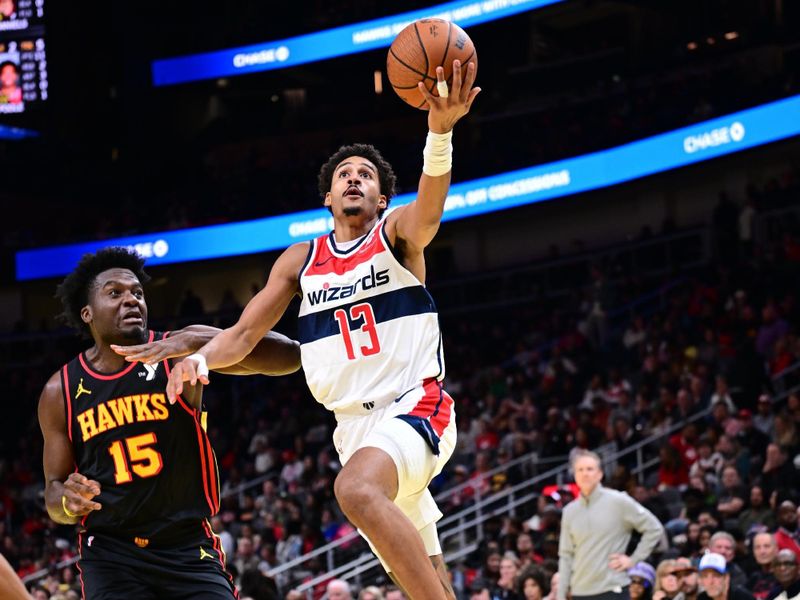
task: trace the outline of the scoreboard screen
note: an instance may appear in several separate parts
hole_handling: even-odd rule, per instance
[[[0,113],[23,113],[38,105],[48,97],[47,62],[45,48],[44,0],[0,0]]]

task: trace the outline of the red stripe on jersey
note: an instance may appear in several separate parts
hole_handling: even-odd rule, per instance
[[[202,432],[202,436],[205,442],[206,451],[206,455],[208,459],[208,472],[211,491],[215,509],[212,514],[218,514],[220,507],[219,490],[217,467],[216,461],[214,455],[207,433],[202,428],[202,423],[199,422],[200,414],[198,411],[197,417],[198,423],[201,427]]]
[[[311,261],[305,275],[323,275],[332,274],[341,275],[352,270],[359,265],[370,260],[374,256],[387,250],[383,244],[378,230],[374,230],[371,239],[365,242],[348,256],[340,256],[333,253],[329,247],[327,234],[317,239],[317,251]]]
[[[68,365],[64,365],[62,370],[63,378],[63,385],[66,402],[66,407],[67,429],[69,439],[72,443],[72,407],[70,390],[69,385]]]
[[[80,560],[76,563],[79,573],[79,578],[81,586],[81,598],[84,600],[86,599],[83,574],[80,564]],[[78,533],[78,541],[79,559],[83,560],[82,559],[82,533]]]
[[[205,496],[212,515],[216,513],[214,502],[209,491],[208,470],[206,459],[203,446],[202,431],[199,423],[195,418],[195,424],[198,440],[198,449],[200,453],[201,462],[202,478]]]
[[[428,379],[423,384],[424,394],[409,415],[428,419],[433,429],[438,436],[441,436],[449,423],[451,418],[451,409],[453,402],[452,397],[441,389],[441,383],[434,379]]]
[[[238,600],[239,598],[239,594],[232,577],[225,567],[226,562],[226,558],[224,550],[221,545],[220,538],[211,529],[207,521],[205,518],[202,522],[203,527],[207,536],[212,542],[212,546],[217,552],[219,561],[222,566],[223,573],[230,583],[234,596]]]
[[[118,372],[113,374],[106,375],[98,373],[89,366],[84,357],[84,353],[80,353],[78,356],[80,363],[86,372],[93,377],[100,380],[112,380],[120,378],[130,372],[137,364],[137,362],[131,362],[129,366]],[[147,342],[150,343],[154,340],[154,331],[150,330]]]
[[[203,429],[200,421],[201,411],[191,408],[179,394],[176,398],[176,402],[185,412],[191,416],[194,422],[198,437],[198,448],[200,453],[203,485],[205,494],[211,511],[210,515],[215,515],[219,510],[220,505],[219,494],[219,485],[217,479],[217,467],[210,442],[206,433]],[[171,371],[168,359],[163,361],[167,376],[169,377]]]

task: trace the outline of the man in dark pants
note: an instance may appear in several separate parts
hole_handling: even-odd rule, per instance
[[[634,565],[647,559],[664,534],[664,527],[653,514],[625,493],[603,487],[600,482],[603,476],[600,457],[595,452],[583,451],[574,456],[573,465],[575,481],[580,490],[580,496],[568,504],[563,511],[559,549],[559,571],[561,584],[558,590],[557,600],[566,600],[568,592],[574,600],[618,600],[628,598],[629,577],[627,573]],[[633,531],[638,531],[642,537],[630,557],[625,554]]]

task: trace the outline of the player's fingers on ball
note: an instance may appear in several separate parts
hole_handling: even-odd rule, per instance
[[[425,85],[421,80],[418,84],[418,88],[421,94],[422,94],[429,104],[433,101],[434,97]]]
[[[457,58],[453,62],[452,89],[454,95],[460,94],[462,86],[462,78],[461,63]]]
[[[437,81],[440,82],[445,82],[445,78],[444,69],[442,66],[438,66],[437,68],[436,66],[436,71]]]
[[[467,102],[473,90],[473,86],[475,79],[476,72],[475,68],[474,63],[470,62],[468,66],[466,76],[463,85],[461,89],[462,98],[461,99],[465,102]]]
[[[476,66],[474,62],[469,62],[467,68],[467,73],[465,79],[465,86],[467,89],[471,89],[474,82],[476,78],[477,71]]]

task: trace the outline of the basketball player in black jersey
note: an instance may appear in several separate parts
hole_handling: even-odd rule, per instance
[[[39,420],[44,439],[45,503],[52,520],[64,524],[80,523],[78,564],[84,597],[94,600],[127,598],[216,599],[237,597],[236,589],[225,569],[222,549],[207,520],[219,510],[219,482],[215,456],[205,431],[200,386],[190,387],[174,405],[166,400],[165,389],[173,357],[189,355],[210,340],[220,330],[197,324],[169,333],[149,331],[143,285],[149,278],[143,269],[144,259],[125,248],[108,248],[84,257],[58,287],[57,296],[64,306],[63,319],[95,343],[60,369],[46,383],[39,401]],[[280,375],[296,371],[300,367],[298,343],[271,331],[243,361],[219,373]],[[154,358],[145,362],[129,362],[113,348],[157,341]]]

